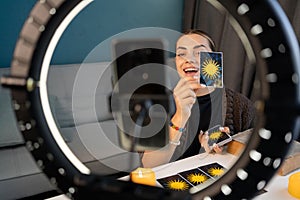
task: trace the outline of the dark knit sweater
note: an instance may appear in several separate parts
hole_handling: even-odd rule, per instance
[[[224,126],[228,126],[231,131],[231,134],[235,134],[253,127],[254,123],[255,113],[255,109],[253,104],[248,98],[241,94],[229,89],[226,89],[226,97],[227,101],[226,114],[224,125]]]

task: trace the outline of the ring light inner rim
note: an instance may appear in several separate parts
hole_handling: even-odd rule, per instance
[[[41,68],[40,79],[39,84],[40,92],[40,96],[43,112],[49,128],[52,134],[60,149],[68,159],[81,173],[85,174],[89,174],[91,173],[90,169],[85,166],[73,153],[65,142],[59,131],[55,121],[52,114],[49,102],[47,87],[47,80],[50,63],[53,53],[59,40],[67,27],[70,23],[86,6],[90,4],[94,0],[85,0],[80,2],[77,6],[72,9],[64,19],[60,25],[59,25],[50,41],[43,60]]]

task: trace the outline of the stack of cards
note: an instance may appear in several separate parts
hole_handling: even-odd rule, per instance
[[[228,170],[221,165],[215,162],[207,165],[201,166],[198,167],[193,169],[181,172],[175,175],[163,178],[157,180],[164,188],[177,191],[184,191],[189,189],[192,187],[205,183],[209,181],[215,180],[222,175]]]
[[[216,88],[223,88],[223,53],[221,52],[200,52],[200,73],[207,86],[212,86]]]

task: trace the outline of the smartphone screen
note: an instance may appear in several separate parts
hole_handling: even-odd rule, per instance
[[[220,146],[222,146],[231,141],[232,139],[232,137],[228,134],[220,130],[221,126],[219,125],[217,125],[211,128],[206,131],[207,132],[209,137],[208,141],[208,145],[209,145],[211,149],[215,143],[216,144]]]
[[[165,146],[168,142],[168,121],[169,116],[166,117],[161,109],[152,109],[150,118],[149,109],[154,105],[160,104],[166,112],[170,112],[171,92],[165,87],[166,83],[165,60],[166,59],[165,42],[160,39],[124,39],[113,41],[114,60],[113,77],[113,82],[119,95],[120,104],[129,99],[129,105],[121,106],[117,113],[117,117],[120,127],[119,132],[120,144],[122,148],[127,150],[142,151],[148,149],[156,149]],[[153,134],[151,129],[144,128],[150,124],[157,124],[162,127]],[[165,122],[162,126],[160,122]],[[131,121],[135,122],[132,125]]]

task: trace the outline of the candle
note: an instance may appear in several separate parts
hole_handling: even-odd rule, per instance
[[[130,175],[132,182],[136,182],[135,183],[147,185],[154,186],[156,185],[156,180],[155,173],[151,170],[153,169],[147,168],[140,168],[140,167],[130,173]]]
[[[288,191],[293,197],[300,198],[300,172],[298,172],[293,174],[289,177],[288,190]]]

